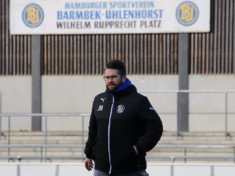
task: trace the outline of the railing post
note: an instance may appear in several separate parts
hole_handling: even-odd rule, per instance
[[[44,162],[46,162],[47,156],[47,115],[45,115],[45,125],[44,138]]]
[[[0,116],[0,141],[2,137],[2,116]],[[0,110],[0,112],[1,112],[1,111]]]
[[[225,138],[227,141],[228,133],[227,129],[228,119],[228,107],[227,109],[228,105],[228,93],[226,90],[225,95]]]
[[[0,140],[2,136],[2,116],[0,116]],[[2,105],[2,104],[1,100],[2,102],[1,93],[0,91],[0,115],[2,111],[1,109]]]
[[[176,101],[177,105],[177,118],[176,116],[177,120],[176,122],[177,122],[176,126],[177,130],[176,134],[177,132],[177,138],[178,140],[180,136],[179,123],[180,123],[179,120],[179,91],[177,91],[177,103]]]
[[[43,155],[43,147],[40,147],[41,151],[41,157],[40,158],[42,164],[43,157],[42,159]]]
[[[185,146],[184,151],[184,163],[186,163],[186,158],[187,152],[187,148]]]
[[[233,151],[234,155],[233,158],[234,156],[233,161],[235,164],[235,147],[233,147]]]
[[[84,116],[82,116],[82,163],[84,160]]]
[[[173,155],[171,158],[171,163],[174,163],[175,161],[175,157]]]
[[[12,117],[8,116],[8,161],[9,163],[10,155],[10,143],[11,145],[10,140],[10,134],[11,122],[11,118]]]

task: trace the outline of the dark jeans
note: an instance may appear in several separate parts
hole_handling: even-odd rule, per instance
[[[123,174],[117,174],[111,176],[149,176],[149,174],[144,170],[140,170],[142,171],[133,172],[135,173]],[[110,176],[110,175],[98,170],[95,170],[94,172],[94,176]]]

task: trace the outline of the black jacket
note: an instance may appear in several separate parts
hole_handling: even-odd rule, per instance
[[[146,161],[145,156],[147,151],[151,150],[157,143],[160,139],[163,131],[162,123],[158,115],[151,105],[146,97],[138,93],[134,85],[130,85],[129,87],[122,91],[114,93],[113,94],[114,99],[112,99],[109,92],[107,91],[96,96],[94,100],[89,125],[89,129],[88,140],[86,144],[85,151],[86,157],[94,159],[95,163],[95,169],[111,174],[122,173],[127,173],[144,169],[146,169]],[[139,152],[138,156],[135,153],[134,144]]]

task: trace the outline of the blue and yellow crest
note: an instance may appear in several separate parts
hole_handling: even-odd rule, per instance
[[[198,8],[195,3],[188,1],[184,1],[186,2],[181,3],[178,7],[176,11],[176,16],[179,23],[186,26],[189,26],[193,24],[197,21],[199,14],[199,12]]]
[[[26,6],[23,11],[22,16],[24,22],[28,27],[33,28],[38,27],[42,23],[44,18],[44,14],[42,9],[39,5],[35,4],[30,4]]]

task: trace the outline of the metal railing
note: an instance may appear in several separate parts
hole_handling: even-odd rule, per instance
[[[85,118],[91,114],[0,114],[0,117],[7,117],[8,119],[8,126],[7,135],[8,133],[7,145],[0,145],[0,148],[7,148],[7,155],[0,155],[0,158],[4,158],[8,159],[9,162],[15,159],[19,160],[20,161],[23,159],[40,159],[42,163],[43,161],[46,162],[51,160],[52,159],[80,159],[83,161],[85,157],[83,153],[85,142],[84,140],[85,134],[84,126]],[[56,117],[60,117],[61,116],[72,116],[82,118],[81,128],[82,130],[81,134],[82,140],[82,144],[80,145],[52,145],[48,144],[48,136],[47,119],[50,118]],[[233,159],[233,162],[235,162],[235,146],[215,146],[195,145],[157,145],[156,148],[179,148],[184,150],[183,155],[177,156],[170,155],[166,156],[152,156],[154,155],[147,156],[147,158],[156,159],[169,159],[173,162],[177,159],[184,159],[185,163],[188,159]],[[11,144],[11,121],[14,116],[14,118],[21,117],[39,117],[37,116],[44,117],[45,117],[44,124],[44,144],[42,145],[27,145],[23,144],[21,145],[17,145]],[[187,150],[193,148],[197,148],[197,149],[201,148],[212,149],[216,148],[219,149],[229,149],[229,148],[233,149],[233,156],[188,156],[187,154]],[[81,155],[66,156],[56,155],[48,155],[47,149],[49,148],[66,148],[70,149],[74,148],[81,149]],[[29,156],[17,155],[18,156],[11,155],[11,149],[13,148],[40,148],[40,155]]]
[[[0,148],[7,148],[8,150],[8,154],[6,155],[0,155],[0,158],[7,159],[10,161],[16,159],[20,161],[20,163],[22,159],[40,159],[41,162],[45,162],[49,160],[57,158],[62,159],[81,159],[82,161],[86,158],[85,157],[83,154],[84,146],[86,145],[42,145],[20,144],[16,145],[12,144],[10,145],[0,145]],[[81,149],[82,154],[80,155],[75,155],[71,156],[67,155],[66,156],[56,155],[50,155],[50,157],[47,153],[47,150],[44,150],[49,148],[58,148],[79,149],[77,148]],[[9,151],[13,148],[31,148],[35,149],[36,148],[40,148],[40,155],[26,155],[11,155]]]
[[[48,158],[53,158],[64,157],[62,156],[47,156],[47,148],[81,148],[83,152],[85,143],[84,138],[85,134],[84,125],[85,117],[87,117],[91,114],[68,113],[60,114],[49,114],[0,114],[0,138],[2,134],[1,128],[2,129],[1,117],[8,117],[8,131],[7,129],[8,136],[7,141],[7,145],[0,145],[0,148],[8,148],[7,156],[0,156],[0,158],[3,157],[8,158],[9,161],[12,158],[38,158],[42,160],[48,160]],[[48,118],[59,117],[63,116],[70,116],[82,118],[81,128],[82,134],[81,133],[82,139],[82,145],[48,145]],[[11,145],[11,122],[12,118],[16,118],[19,117],[45,117],[44,124],[44,145]],[[170,91],[162,90],[142,90],[141,93],[177,93],[175,94],[184,93],[221,93],[225,94],[225,108],[224,112],[225,116],[225,126],[224,133],[227,140],[228,135],[228,93],[235,93],[235,90],[168,90]],[[229,158],[235,160],[235,151],[234,146],[205,146],[203,147],[212,148],[216,147],[223,148],[233,148],[234,152],[234,155],[230,157],[215,156],[211,157],[207,156],[187,156],[187,148],[200,148],[204,146],[178,146],[174,145],[168,146],[159,146],[158,144],[157,148],[165,147],[166,148],[184,148],[184,156],[150,156],[150,158],[153,157],[161,159],[169,158],[173,161],[178,158],[182,158],[186,160],[192,158],[219,158],[223,159]],[[11,156],[11,148],[23,148],[21,147],[36,148],[41,148],[41,156]],[[81,156],[66,156],[66,158],[79,158],[84,159],[84,155],[82,151]],[[177,135],[180,133],[177,127]],[[177,126],[178,128],[178,123]]]
[[[8,117],[8,134],[7,145],[0,145],[0,148],[7,148],[8,150],[7,155],[0,155],[0,158],[4,158],[8,159],[8,162],[12,161],[16,159],[17,159],[20,163],[22,159],[40,159],[42,163],[43,162],[51,161],[53,159],[80,159],[83,161],[85,158],[83,151],[84,150],[85,140],[84,141],[85,136],[85,132],[84,127],[85,117],[87,117],[91,114],[0,114],[0,117]],[[233,160],[234,164],[235,162],[235,146],[223,146],[219,145],[215,146],[205,145],[158,145],[154,148],[158,149],[167,148],[177,149],[175,148],[183,149],[183,155],[178,156],[170,155],[164,156],[160,156],[148,155],[147,158],[152,159],[170,159],[172,163],[174,163],[176,159],[184,159],[185,163],[188,159],[228,159]],[[60,117],[61,116],[72,116],[82,118],[81,130],[82,144],[80,145],[52,145],[48,144],[47,137],[48,139],[47,119],[50,118],[56,117]],[[21,116],[26,117],[24,116],[31,117],[45,117],[44,134],[44,144],[42,145],[27,145],[23,144],[21,145],[17,145],[11,144],[11,123],[12,117],[16,118],[19,117],[23,117]],[[194,149],[192,148],[200,149],[198,148],[213,149],[233,149],[233,156],[189,156],[186,154],[188,154],[187,150],[190,149]],[[81,154],[79,155],[68,156],[54,155],[48,155],[47,153],[47,149],[49,148],[66,148],[70,149],[74,148],[81,149]],[[20,155],[16,155],[18,156],[11,155],[11,149],[14,148],[40,148],[40,155],[28,156]]]
[[[176,159],[184,159],[185,164],[188,158],[189,159],[232,159],[235,164],[235,146],[233,145],[158,145],[154,148],[173,149],[183,149],[183,155],[177,156],[148,156],[148,158],[159,159],[171,159],[172,163],[174,163]],[[220,156],[216,155],[210,156],[205,155],[201,156],[197,155],[198,156],[188,156],[188,149],[232,149],[233,151],[233,156]]]
[[[52,118],[55,117],[65,117],[63,116],[77,117],[82,118],[81,129],[82,145],[80,145],[81,148],[82,146],[82,151],[84,150],[84,145],[85,143],[84,138],[85,134],[84,125],[85,121],[84,118],[90,116],[90,114],[75,114],[77,113],[71,114],[53,114],[43,114],[37,113],[33,114],[0,114],[0,120],[2,116],[3,117],[7,117],[8,119],[8,126],[7,135],[8,133],[7,144],[9,144],[4,147],[8,149],[8,161],[12,158],[11,155],[11,148],[20,148],[23,146],[27,147],[32,148],[32,146],[36,148],[41,148],[41,156],[37,158],[49,158],[47,156],[47,150],[49,147],[52,148],[76,148],[79,146],[74,146],[68,145],[69,146],[62,145],[64,146],[56,145],[48,145],[48,117]],[[11,128],[11,118],[14,117],[14,118],[21,117],[33,117],[31,118],[38,117],[45,117],[44,126],[44,145],[31,145],[33,146],[27,145],[11,145],[11,132],[10,134]],[[44,149],[44,157],[42,155],[42,149]],[[83,151],[82,154],[81,158],[84,159],[84,156]],[[0,138],[2,135],[2,131],[0,131]],[[0,147],[2,146],[3,149],[3,146],[4,145],[0,145]],[[1,123],[0,126],[2,125]]]
[[[188,159],[211,159],[215,160],[216,159],[233,160],[233,163],[235,163],[235,146],[231,145],[158,145],[154,148],[157,149],[182,149],[183,151],[183,155],[177,155],[179,156],[173,155],[152,155],[151,152],[148,156],[147,154],[147,159],[167,159],[171,160],[172,163],[174,163],[176,159],[183,159],[185,163],[186,163]],[[10,153],[7,154],[9,155],[0,155],[0,158],[4,159],[8,159],[8,162],[13,161],[16,159],[20,162],[24,159],[40,159],[41,163],[44,161],[45,162],[49,161],[49,162],[53,159],[79,159],[84,162],[85,157],[83,154],[84,145],[26,145],[24,144],[20,145],[16,145],[10,144],[12,145],[0,145],[0,148],[9,148],[7,149],[16,148],[40,148],[41,150],[40,155],[10,155]],[[234,153],[230,156],[212,155],[214,156],[202,155],[188,155],[188,149],[232,149]],[[81,149],[81,154],[79,155],[47,155],[47,150],[42,150],[46,148],[56,148]]]
[[[225,124],[224,129],[224,133],[226,140],[229,137],[228,128],[228,96],[229,93],[235,93],[235,90],[142,90],[139,92],[144,93],[172,93],[177,94],[177,97],[179,97],[179,94],[182,93],[223,93],[225,97],[224,101],[225,105],[224,113],[223,113],[225,117],[224,118]],[[177,132],[177,136],[180,136],[179,126],[177,123],[177,128],[176,126]],[[233,113],[229,113],[231,114],[235,114],[235,112]],[[175,113],[178,114],[178,113],[179,112]],[[178,122],[178,120],[176,121]],[[177,110],[178,112],[178,109]]]

